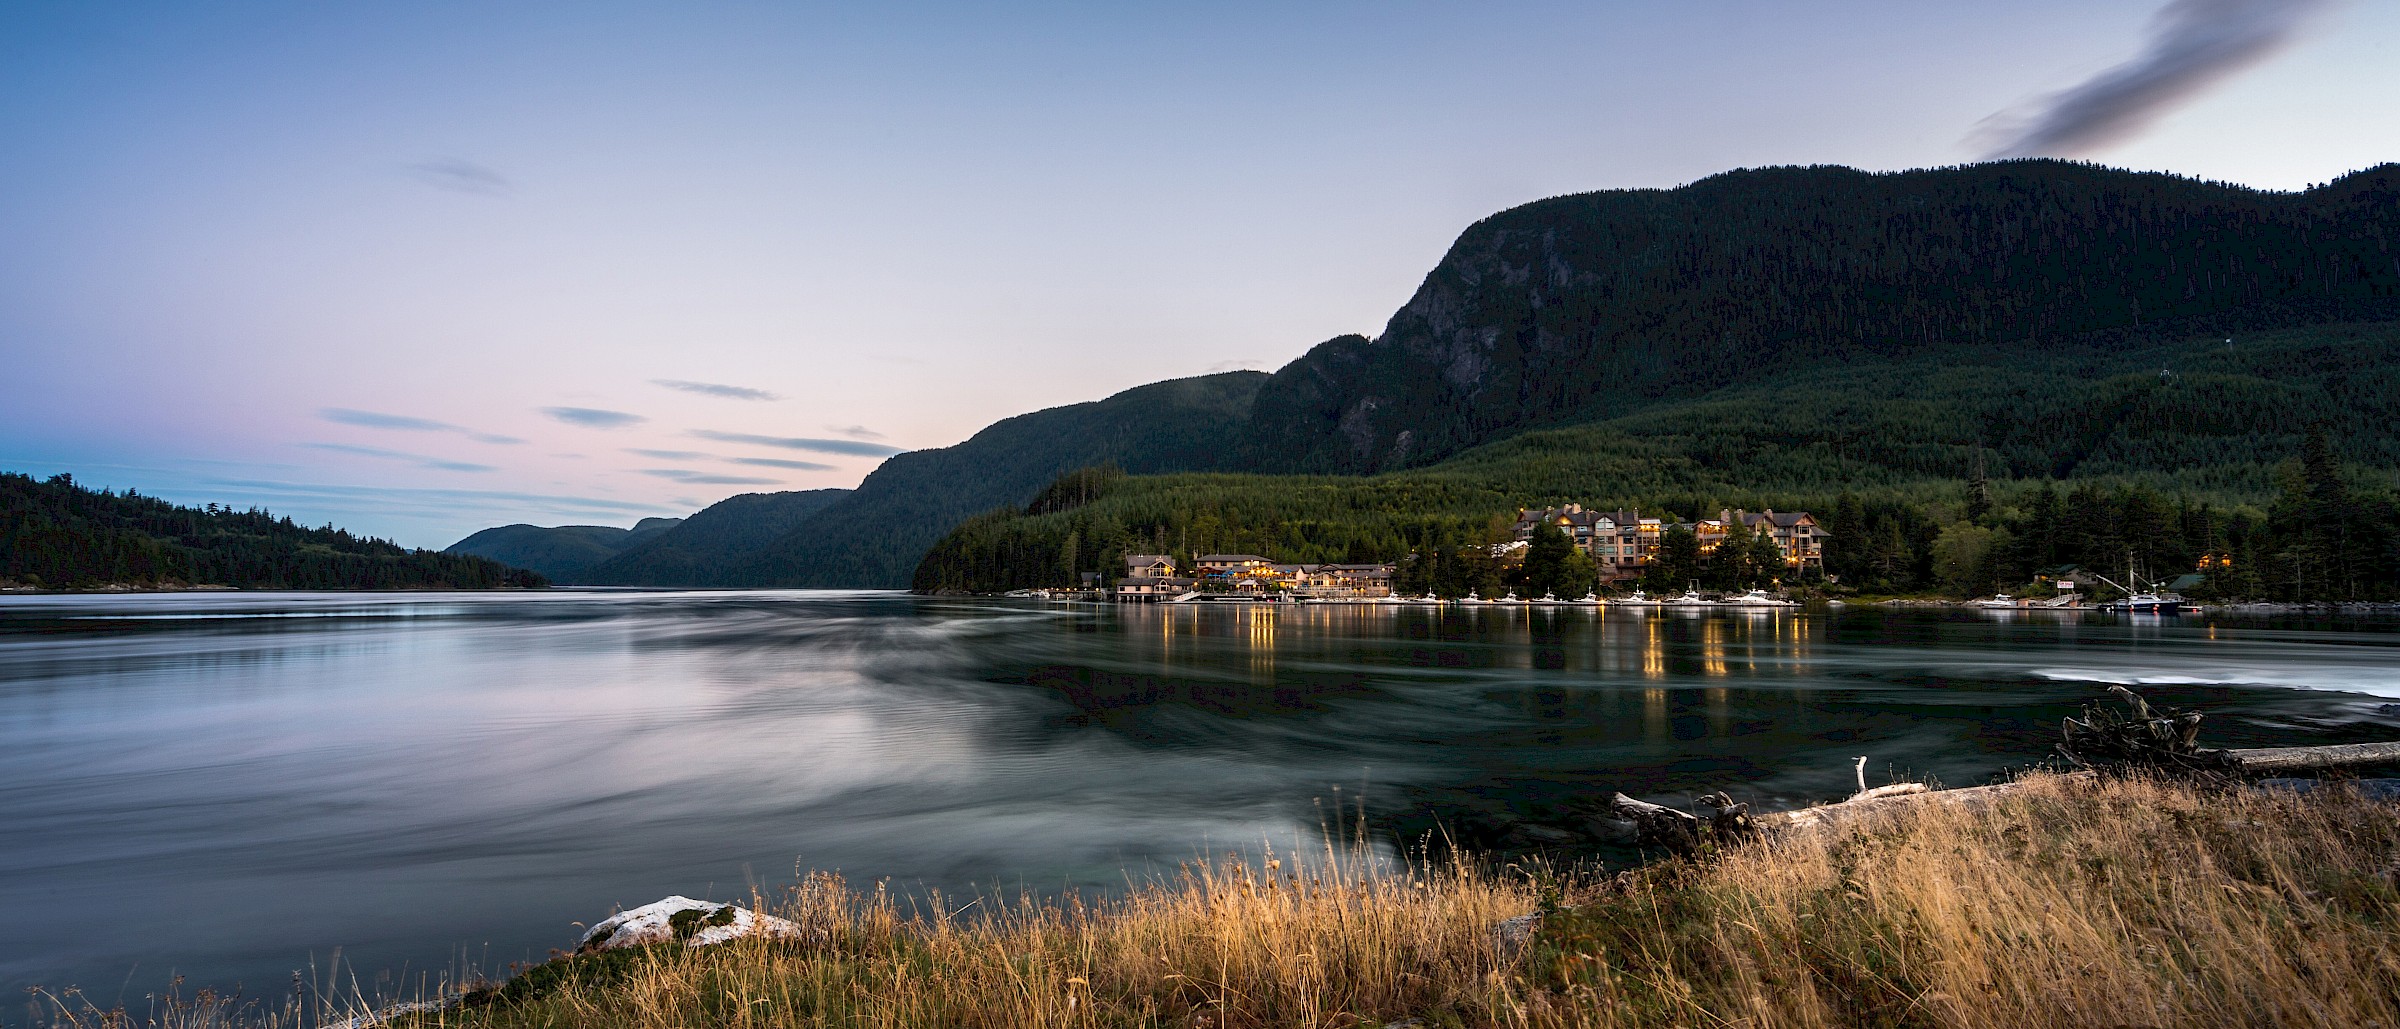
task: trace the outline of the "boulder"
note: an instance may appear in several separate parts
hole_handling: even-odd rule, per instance
[[[804,940],[811,935],[795,922],[733,905],[695,900],[680,896],[672,896],[651,904],[620,912],[591,927],[577,945],[579,954],[679,941],[690,947],[710,946],[753,935],[782,940]]]

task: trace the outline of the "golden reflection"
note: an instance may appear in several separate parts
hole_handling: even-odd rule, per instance
[[[1646,637],[1642,651],[1644,677],[1663,680],[1667,672],[1666,645],[1663,621],[1656,619],[1645,619]]]
[[[1254,679],[1272,679],[1274,672],[1274,656],[1278,613],[1274,605],[1248,604],[1248,634],[1251,671]]]
[[[1716,677],[1727,676],[1726,659],[1726,622],[1720,619],[1711,618],[1702,623],[1702,665],[1704,674]]]

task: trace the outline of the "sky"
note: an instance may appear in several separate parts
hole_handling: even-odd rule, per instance
[[[2067,156],[2289,191],[2400,157],[2400,5],[2380,0],[1421,3],[544,3],[12,2],[0,6],[0,468],[200,503],[232,503],[437,549],[490,524],[614,524],[684,514],[735,493],[852,486],[892,452],[955,444],[996,419],[1179,376],[1279,366],[1336,334],[1377,334],[1463,228],[1489,213],[1548,196],[1609,188],[1670,187],[1734,167],[1826,163],[1893,170],[2019,155]]]

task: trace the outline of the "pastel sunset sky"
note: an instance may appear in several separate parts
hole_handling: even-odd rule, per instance
[[[851,486],[891,452],[957,443],[991,420],[1168,378],[1236,368],[1272,369],[1341,332],[1377,333],[1462,228],[1493,211],[1562,192],[1675,185],[1738,166],[1823,163],[1892,170],[2020,154],[2065,155],[2288,191],[2400,156],[2400,4],[2324,0],[1425,3],[100,3],[18,0],[0,15],[0,469],[276,511],[432,548],[503,522],[628,524],[745,492]]]

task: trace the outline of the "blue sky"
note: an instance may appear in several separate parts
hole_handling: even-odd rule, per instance
[[[1463,227],[1492,211],[1561,192],[1677,184],[1733,167],[1813,162],[1890,169],[1978,160],[2016,138],[2037,150],[2287,190],[2400,156],[2399,5],[2251,0],[2053,3],[917,4],[97,4],[17,1],[0,10],[0,468],[274,510],[431,547],[506,521],[626,523],[749,491],[851,486],[891,451],[952,444],[999,417],[1233,366],[1272,369],[1333,334],[1377,331]],[[2143,116],[2079,137],[2027,129],[2077,97],[2138,96]],[[2226,24],[2259,45],[2227,51],[2210,32]]]

